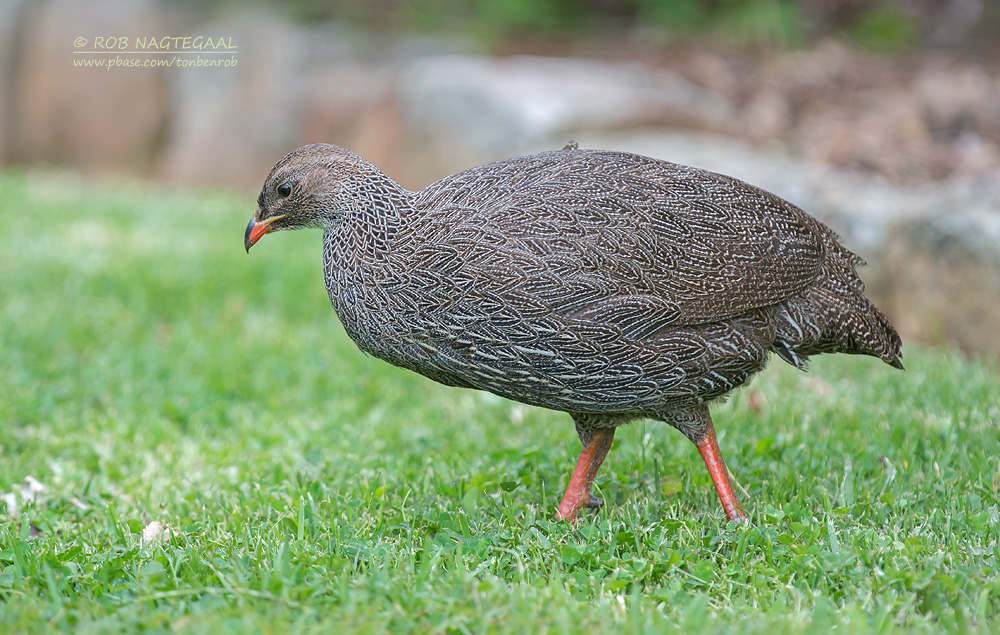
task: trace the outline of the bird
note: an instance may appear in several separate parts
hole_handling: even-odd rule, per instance
[[[451,387],[485,390],[518,402],[570,414],[582,448],[555,517],[574,523],[584,508],[600,508],[604,502],[592,493],[594,480],[620,426],[643,418],[664,422],[682,432],[699,449],[728,521],[746,521],[719,446],[708,405],[743,385],[764,368],[771,354],[804,371],[810,356],[823,353],[865,354],[901,369],[901,339],[887,317],[866,296],[856,269],[865,261],[842,245],[835,232],[796,206],[767,191],[725,175],[627,152],[581,148],[571,142],[565,148],[501,160],[462,171],[411,192],[376,166],[348,149],[329,144],[304,145],[283,156],[268,173],[243,238],[246,252],[267,232],[305,228],[323,229],[323,271],[328,296],[347,334],[363,352]]]

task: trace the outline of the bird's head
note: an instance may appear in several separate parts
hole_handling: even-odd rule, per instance
[[[268,174],[257,200],[257,206],[245,232],[245,247],[247,251],[265,234],[273,231],[311,227],[329,227],[339,223],[352,204],[348,189],[355,177],[367,162],[348,150],[330,144],[313,144],[297,148],[278,161]]]

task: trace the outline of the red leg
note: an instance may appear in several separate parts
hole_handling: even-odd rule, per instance
[[[593,507],[598,507],[602,504],[600,500],[591,495],[590,490],[594,479],[599,468],[611,447],[615,431],[614,427],[595,429],[587,444],[583,447],[576,466],[557,513],[557,519],[574,522],[582,506]]]
[[[709,420],[706,434],[702,440],[696,443],[714,484],[728,520],[741,522],[746,521],[746,516],[741,507],[731,484],[726,466],[717,442],[713,424]]]

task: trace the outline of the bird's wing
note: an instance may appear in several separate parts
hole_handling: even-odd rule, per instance
[[[498,162],[454,175],[417,193],[418,206],[449,221],[423,224],[436,234],[418,239],[416,262],[436,270],[444,279],[485,296],[514,299],[565,317],[618,325],[627,334],[641,339],[668,325],[686,325],[714,321],[779,302],[804,289],[815,279],[823,261],[822,226],[794,206],[765,191],[729,177],[631,154],[570,150]]]

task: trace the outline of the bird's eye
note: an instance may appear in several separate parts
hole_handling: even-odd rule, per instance
[[[279,196],[283,198],[287,198],[292,193],[292,187],[289,183],[285,182],[280,184],[276,186],[276,191]]]

